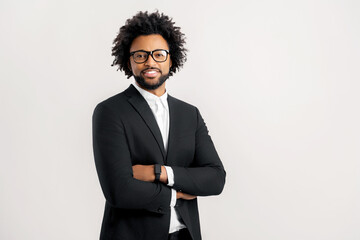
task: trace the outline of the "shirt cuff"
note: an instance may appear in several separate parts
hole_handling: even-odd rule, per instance
[[[176,190],[172,189],[171,190],[171,194],[172,192],[171,198],[170,207],[175,207],[176,203],[176,199],[177,201],[176,196]]]
[[[166,170],[167,173],[168,181],[167,185],[171,187],[174,185],[174,174],[172,168],[168,166],[164,166]]]

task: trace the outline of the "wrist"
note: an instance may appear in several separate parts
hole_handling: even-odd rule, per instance
[[[155,178],[154,182],[159,182],[160,180],[161,175],[163,170],[161,165],[159,164],[155,164],[154,166],[154,170],[153,170]]]
[[[168,183],[168,179],[167,172],[165,166],[161,165],[161,173],[159,181],[166,184]]]
[[[178,199],[182,198],[182,192],[178,191],[176,193],[176,198]]]

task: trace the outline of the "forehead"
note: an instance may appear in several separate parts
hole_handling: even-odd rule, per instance
[[[169,50],[169,48],[167,42],[161,35],[157,34],[152,34],[150,35],[141,35],[135,38],[132,43],[130,48],[130,52],[140,50],[151,51],[157,49],[162,49]]]

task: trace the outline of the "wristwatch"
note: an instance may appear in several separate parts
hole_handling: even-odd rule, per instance
[[[155,178],[155,182],[159,182],[161,173],[161,165],[159,164],[155,164],[154,167]]]

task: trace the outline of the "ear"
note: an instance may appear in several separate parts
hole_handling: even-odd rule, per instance
[[[130,71],[132,71],[130,61],[130,59],[127,64]]]

